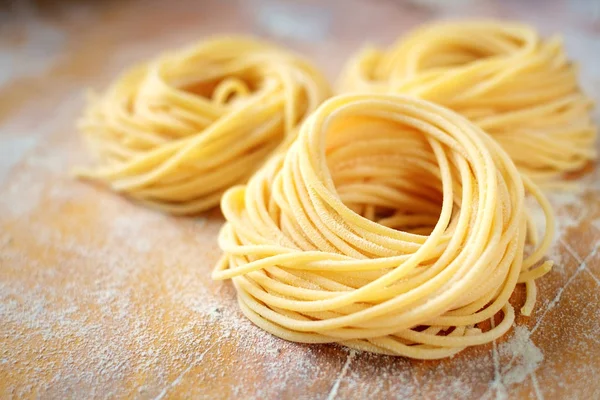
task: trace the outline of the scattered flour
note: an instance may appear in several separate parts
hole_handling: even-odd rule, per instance
[[[75,117],[81,106],[81,96],[75,95],[64,99],[60,104],[53,108],[51,116],[44,120],[32,120],[26,117],[27,111],[23,110],[2,123],[0,127],[0,186],[5,182],[13,168],[19,164],[31,150],[47,141],[50,136],[60,129],[64,129],[64,122]],[[46,154],[31,158],[27,161],[38,166],[48,168],[59,168],[64,167],[65,163],[55,162],[56,154]]]
[[[532,378],[535,387],[534,373],[541,364],[544,358],[542,351],[535,345],[531,339],[531,333],[525,326],[516,326],[508,340],[497,347],[494,345],[494,354],[495,372],[494,379],[490,382],[489,389],[482,397],[488,399],[505,400],[509,398],[510,389],[512,385],[521,384],[528,378]],[[500,366],[500,360],[503,360],[503,367]]]
[[[0,39],[0,87],[14,79],[39,75],[50,69],[58,60],[67,37],[58,27],[49,24],[42,19],[38,17],[33,2],[24,0],[12,2],[16,10],[10,22],[14,23],[19,20],[18,25],[8,24],[9,27],[17,26],[24,37],[24,41],[20,43],[16,50],[10,46],[6,46]],[[0,25],[0,34],[4,27]]]
[[[502,380],[504,385],[510,385],[523,382],[532,373],[537,369],[543,360],[543,355],[541,351],[532,341],[530,337],[530,333],[526,327],[520,326],[514,327],[514,334],[507,342],[503,343],[499,346],[499,350],[500,356],[509,356],[516,360],[511,366],[507,366],[502,372]]]
[[[18,163],[27,151],[33,148],[37,141],[34,137],[26,136],[24,137],[14,137],[2,139],[0,137],[0,183],[4,180],[11,168]]]

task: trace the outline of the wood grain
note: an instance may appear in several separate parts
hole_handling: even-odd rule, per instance
[[[287,2],[265,1],[80,1],[0,2],[0,398],[281,398],[465,398],[600,398],[600,253],[600,171],[594,164],[572,178],[580,187],[573,193],[548,193],[558,215],[559,231],[550,256],[558,262],[556,269],[539,282],[539,302],[531,318],[517,317],[518,328],[494,344],[466,350],[452,359],[426,362],[351,352],[336,346],[297,345],[274,338],[247,322],[238,310],[231,284],[211,282],[210,271],[219,254],[215,238],[223,219],[218,209],[196,218],[175,218],[149,211],[92,184],[76,181],[69,176],[70,167],[91,162],[73,126],[82,108],[85,87],[103,88],[122,68],[161,52],[220,32],[256,33],[307,55],[334,81],[345,59],[364,42],[388,44],[404,32],[427,20],[460,16],[484,16],[525,20],[545,33],[562,32],[570,55],[580,63],[583,88],[600,101],[600,23],[596,1],[462,1],[439,7],[435,2],[365,1]],[[522,302],[522,287],[513,298],[515,304]]]

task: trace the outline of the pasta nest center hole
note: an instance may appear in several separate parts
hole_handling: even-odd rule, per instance
[[[441,177],[437,161],[427,140],[417,129],[402,122],[369,115],[359,116],[348,115],[337,119],[329,125],[325,148],[328,167],[338,195],[342,202],[359,215],[386,226],[413,233],[429,234],[437,222],[441,211],[443,194]]]

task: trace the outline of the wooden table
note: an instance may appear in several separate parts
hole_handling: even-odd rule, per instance
[[[597,1],[461,1],[451,6],[426,6],[393,1],[270,2],[262,1],[70,1],[13,2],[0,4],[0,398],[180,398],[255,398],[259,399],[406,398],[450,399],[511,398],[600,399],[600,253],[600,170],[592,166],[577,177],[581,188],[575,193],[548,193],[558,215],[559,231],[550,255],[559,265],[539,283],[539,303],[531,318],[517,317],[518,327],[492,345],[469,349],[452,359],[426,362],[351,352],[334,345],[313,346],[293,344],[273,337],[249,323],[238,310],[231,284],[210,281],[210,272],[219,255],[215,237],[223,219],[218,210],[193,218],[175,218],[144,209],[99,187],[71,179],[69,168],[91,162],[73,125],[82,108],[84,87],[102,88],[126,65],[220,32],[244,32],[265,36],[311,57],[333,80],[351,51],[366,41],[388,44],[400,34],[422,22],[440,17],[482,15],[526,20],[545,32],[563,32],[570,55],[581,63],[583,87],[600,101],[600,26]],[[523,291],[521,287],[513,300],[518,304]]]

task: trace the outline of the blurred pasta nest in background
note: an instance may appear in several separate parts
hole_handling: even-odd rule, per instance
[[[210,39],[191,48],[166,54],[155,60],[126,71],[105,93],[90,96],[89,105],[79,125],[92,150],[99,157],[96,168],[77,170],[78,175],[103,182],[113,189],[154,208],[174,214],[198,213],[218,205],[223,192],[232,185],[242,183],[274,153],[285,150],[295,137],[298,125],[324,100],[330,96],[330,88],[324,77],[309,63],[292,53],[256,40],[239,37]]]
[[[417,29],[386,50],[367,48],[355,55],[347,64],[340,80],[340,89],[344,92],[397,93],[417,96],[448,107],[464,115],[496,139],[509,154],[520,170],[539,182],[552,180],[565,172],[577,170],[596,157],[595,148],[596,129],[590,115],[592,101],[582,93],[578,85],[576,66],[568,60],[559,37],[544,39],[532,28],[523,24],[492,21],[459,21],[429,24]]]

